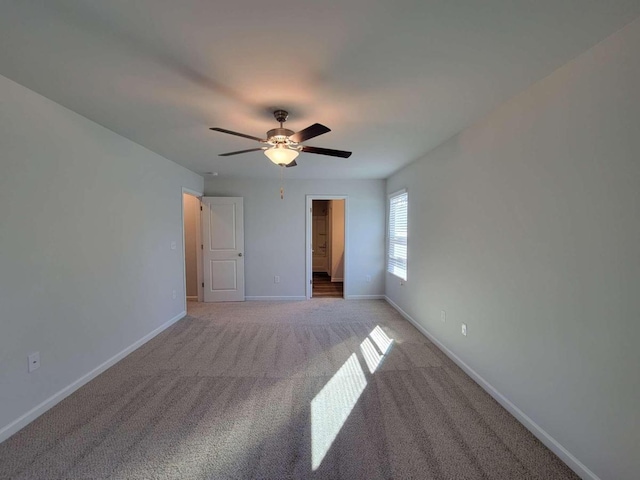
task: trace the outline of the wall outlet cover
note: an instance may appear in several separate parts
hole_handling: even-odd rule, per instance
[[[461,327],[461,331],[462,335],[467,336],[467,325],[463,323]]]
[[[40,356],[39,352],[35,352],[28,355],[28,372],[32,372],[40,367]]]

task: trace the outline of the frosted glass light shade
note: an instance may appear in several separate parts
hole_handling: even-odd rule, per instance
[[[290,149],[281,145],[277,145],[264,151],[265,155],[276,165],[287,165],[293,161],[299,154],[298,150]]]

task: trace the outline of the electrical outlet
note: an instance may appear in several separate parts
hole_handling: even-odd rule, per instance
[[[274,282],[275,284],[279,284],[280,282],[280,276],[274,276]]]
[[[467,336],[467,326],[464,322],[461,326],[461,332],[463,336]]]
[[[40,356],[39,352],[35,352],[28,355],[28,372],[30,373],[36,370],[40,367]]]
[[[441,312],[440,318],[442,323],[446,322],[446,313],[443,309]]]
[[[366,275],[366,282],[369,283],[371,282],[371,277],[370,275]]]
[[[172,250],[176,250],[177,246],[177,245],[175,241],[172,241],[170,244],[170,249]]]
[[[172,298],[175,299],[177,298],[177,294],[176,290],[173,290],[172,293]]]

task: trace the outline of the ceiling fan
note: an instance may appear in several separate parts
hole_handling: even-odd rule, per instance
[[[288,119],[288,112],[284,110],[274,110],[274,117],[280,123],[280,127],[269,130],[266,134],[266,139],[261,138],[217,127],[210,127],[211,130],[255,140],[265,146],[220,154],[219,156],[229,156],[262,150],[273,163],[280,166],[293,167],[297,165],[295,158],[302,152],[345,158],[349,158],[353,152],[307,146],[301,143],[305,141],[323,134],[329,132],[329,128],[321,124],[317,123],[297,132],[284,128],[283,123]]]

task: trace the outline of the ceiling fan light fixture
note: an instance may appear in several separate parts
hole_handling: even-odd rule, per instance
[[[299,150],[291,149],[284,145],[276,145],[263,151],[264,153],[275,165],[287,165],[291,163],[299,154]]]

